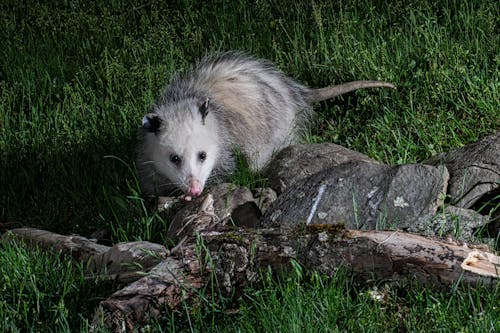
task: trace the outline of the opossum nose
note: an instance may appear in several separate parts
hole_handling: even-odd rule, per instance
[[[200,195],[202,193],[203,187],[200,181],[195,179],[191,179],[193,180],[190,180],[188,189],[187,190],[187,194],[191,196],[196,197]]]
[[[191,188],[188,190],[188,194],[193,197],[197,197],[198,196],[202,193],[202,189],[200,188]]]

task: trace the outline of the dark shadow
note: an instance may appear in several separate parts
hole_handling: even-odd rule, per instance
[[[81,143],[62,147],[55,147],[48,145],[39,150],[32,147],[23,147],[24,151],[20,153],[14,149],[3,152],[0,203],[1,208],[0,223],[1,231],[23,226],[42,228],[60,233],[76,233],[87,235],[99,228],[106,227],[103,222],[114,217],[110,205],[110,197],[117,195],[125,196],[130,193],[128,184],[134,184],[134,174],[128,169],[134,166],[135,146],[135,134],[120,136],[103,135]],[[111,155],[122,159],[125,163],[113,158],[105,158]]]

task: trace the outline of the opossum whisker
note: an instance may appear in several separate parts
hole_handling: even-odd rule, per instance
[[[176,194],[179,193],[180,189],[180,188],[184,188],[181,183],[175,182],[163,182],[158,184],[158,188],[163,189],[167,189],[162,192],[162,194],[165,196],[171,196]]]
[[[167,192],[165,192],[166,196],[173,196],[180,193],[179,191],[181,191],[177,188],[172,188]]]
[[[185,185],[185,184],[177,182],[163,182],[158,184],[161,186],[168,186],[175,185],[173,186]]]

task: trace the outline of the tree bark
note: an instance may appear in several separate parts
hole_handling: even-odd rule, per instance
[[[145,276],[126,286],[101,303],[95,317],[94,325],[101,323],[114,332],[135,331],[142,325],[146,324],[149,318],[158,316],[164,309],[179,310],[184,303],[191,305],[200,301],[200,296],[229,296],[235,290],[241,290],[251,283],[259,282],[259,270],[270,267],[273,272],[281,272],[291,268],[292,260],[298,263],[306,270],[331,276],[340,268],[348,269],[359,281],[386,279],[393,280],[415,279],[422,284],[436,286],[445,286],[458,282],[469,285],[496,285],[500,280],[500,258],[482,248],[459,244],[397,231],[373,231],[347,230],[331,225],[314,225],[285,230],[277,229],[237,229],[224,226],[198,230],[196,237],[187,237]],[[37,233],[23,229],[12,232],[25,240],[27,235],[44,235],[41,242],[47,246],[47,239],[53,239],[59,245],[70,244],[74,252],[75,242],[64,241],[64,237],[73,238],[56,234],[52,237],[47,237],[47,232]],[[215,282],[218,289],[215,295],[207,295],[211,288],[204,288],[210,282]]]
[[[109,247],[98,244],[94,241],[84,237],[76,235],[67,236],[43,230],[31,228],[16,228],[18,229],[13,229],[4,234],[2,238],[7,240],[12,238],[21,240],[28,244],[32,244],[47,249],[52,249],[58,252],[73,256],[75,259],[83,261],[90,259],[97,255],[101,255],[109,250]]]
[[[3,239],[9,240],[14,239],[20,240],[30,245],[34,245],[47,249],[51,249],[64,254],[69,255],[78,260],[87,262],[88,264],[84,266],[90,272],[100,274],[105,277],[125,283],[133,282],[143,276],[148,271],[168,256],[169,252],[164,246],[146,241],[119,243],[111,247],[98,244],[96,241],[75,235],[66,236],[43,230],[28,228],[19,228],[11,230],[3,236]]]
[[[147,277],[142,278],[114,294],[100,304],[99,318],[103,318],[108,327],[117,332],[126,327],[126,331],[132,331],[148,317],[157,315],[165,306],[173,310],[179,310],[182,302],[193,303],[211,278],[215,278],[221,295],[229,295],[234,290],[241,290],[250,283],[256,282],[259,276],[258,270],[269,266],[275,273],[291,267],[290,263],[295,260],[306,269],[332,276],[341,266],[354,273],[357,279],[416,279],[424,285],[445,286],[458,281],[472,285],[480,283],[490,286],[499,282],[500,258],[480,249],[397,231],[376,231],[340,230],[324,225],[293,232],[283,233],[278,229],[251,230],[247,229],[200,232],[203,245],[192,242],[181,247],[170,257],[154,268]]]

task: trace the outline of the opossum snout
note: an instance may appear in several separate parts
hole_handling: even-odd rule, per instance
[[[186,192],[188,192],[186,194],[193,197],[197,197],[198,196],[202,193],[203,189],[203,185],[200,180],[196,179],[190,179],[189,182],[188,187]]]

